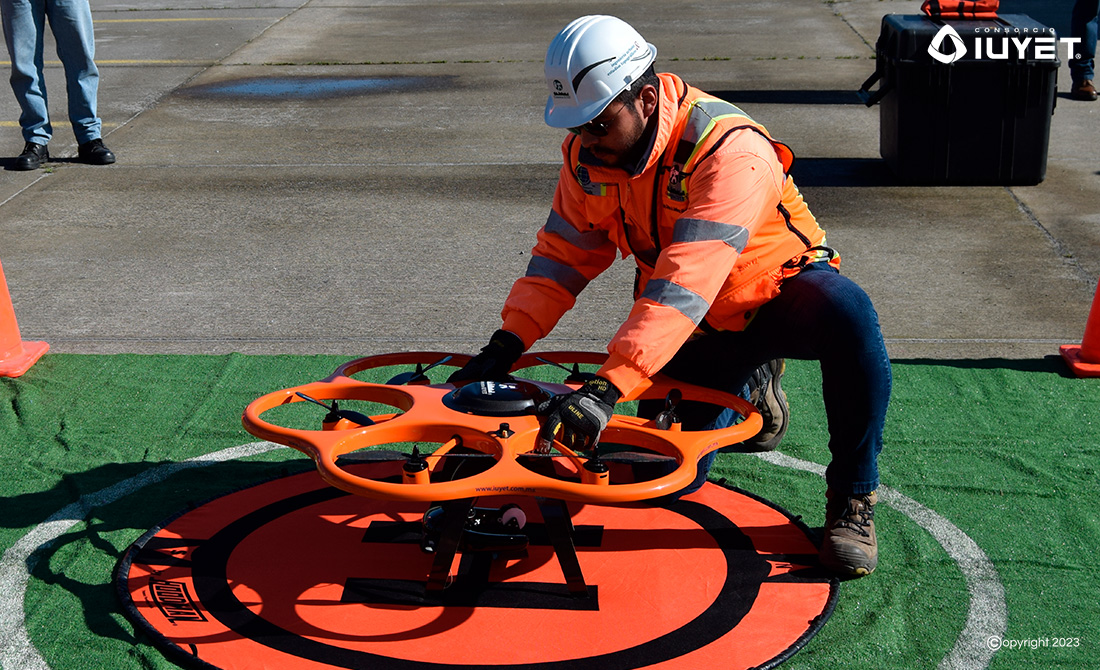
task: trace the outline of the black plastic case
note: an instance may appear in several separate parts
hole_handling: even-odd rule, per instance
[[[867,106],[880,103],[880,154],[904,183],[966,185],[1027,185],[1040,183],[1045,177],[1051,118],[1055,106],[1060,49],[1053,30],[1024,15],[1003,15],[994,19],[940,20],[924,15],[884,15],[877,45],[877,69],[859,91]],[[929,54],[929,46],[945,24],[952,27],[961,40],[966,54],[949,64],[941,63]],[[955,55],[955,39],[945,34],[937,50],[946,56]],[[881,81],[878,90],[869,90],[875,81]]]

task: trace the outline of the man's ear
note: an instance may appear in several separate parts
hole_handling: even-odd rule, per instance
[[[643,118],[647,119],[656,112],[659,100],[657,88],[651,85],[645,85],[639,93],[638,98],[642,104],[642,114]]]

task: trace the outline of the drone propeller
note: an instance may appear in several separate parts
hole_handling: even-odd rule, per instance
[[[386,384],[393,385],[420,384],[424,384],[430,381],[425,375],[427,371],[435,367],[447,363],[453,357],[449,355],[425,367],[418,362],[415,370],[398,374],[389,380]]]
[[[421,456],[418,446],[414,444],[412,452],[407,458],[403,466],[403,480],[407,483],[426,484],[430,483],[430,479],[429,466],[426,460]]]
[[[679,389],[673,388],[667,395],[665,401],[665,410],[659,413],[655,420],[656,427],[661,430],[671,430],[674,424],[680,424],[680,419],[675,411],[676,407],[682,400],[682,393]]]
[[[539,357],[535,357],[539,362],[560,368],[570,373],[565,382],[577,382],[582,383],[596,377],[595,373],[583,372],[579,369],[579,364],[574,362],[571,369],[562,364]]]
[[[375,421],[366,415],[359,412],[340,409],[336,400],[333,400],[331,406],[324,403],[301,392],[296,392],[296,396],[325,408],[329,410],[329,414],[323,419],[323,423],[334,423],[340,419],[345,419],[361,426],[367,426],[374,425]]]

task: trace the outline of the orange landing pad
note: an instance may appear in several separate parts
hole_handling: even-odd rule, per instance
[[[529,547],[513,555],[460,553],[451,568],[449,585],[440,596],[425,592],[433,555],[421,552],[419,541],[425,503],[389,502],[357,497],[327,486],[315,472],[286,477],[227,495],[183,513],[145,534],[127,551],[120,564],[116,586],[129,616],[170,659],[186,667],[231,669],[274,668],[282,669],[358,668],[408,670],[475,668],[612,670],[647,667],[725,669],[771,667],[789,658],[817,632],[832,612],[839,584],[817,567],[816,548],[804,526],[766,500],[714,483],[666,507],[641,504],[602,506],[569,503],[576,549],[589,597],[570,596],[533,498],[480,498],[479,508],[515,502],[526,512]],[[400,463],[373,462],[354,466],[400,473]]]

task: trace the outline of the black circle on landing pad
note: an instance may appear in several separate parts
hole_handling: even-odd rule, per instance
[[[388,646],[375,644],[370,651],[354,647],[365,638],[393,639],[395,645],[417,636],[417,645],[430,645],[440,620],[475,621],[480,607],[374,605],[333,597],[320,604],[334,617],[370,613],[382,629],[393,619],[430,611],[430,621],[420,629],[350,635],[345,631],[320,629],[307,615],[289,616],[286,611],[316,606],[323,598],[311,592],[278,604],[263,597],[262,578],[246,589],[249,571],[275,573],[281,557],[312,543],[287,539],[283,545],[270,547],[269,564],[257,559],[257,546],[278,535],[279,524],[290,517],[315,519],[323,534],[350,533],[347,510],[384,507],[387,503],[354,497],[324,484],[314,473],[289,477],[220,498],[177,516],[145,534],[127,550],[118,568],[117,589],[129,616],[174,661],[190,667],[232,669],[233,659],[267,655],[277,667],[410,669],[415,668],[526,668],[627,669],[641,666],[698,667],[699,654],[713,653],[742,635],[750,639],[776,632],[778,615],[764,609],[787,611],[789,607],[755,608],[758,599],[789,598],[804,604],[792,623],[782,624],[775,648],[741,666],[723,653],[718,666],[708,660],[708,667],[773,667],[800,649],[828,619],[837,598],[838,581],[818,571],[807,529],[783,510],[750,494],[709,483],[702,491],[663,508],[583,506],[585,527],[599,525],[615,538],[631,537],[638,549],[619,553],[609,546],[591,556],[622,558],[622,570],[644,572],[649,563],[663,564],[659,552],[695,552],[713,572],[712,600],[697,605],[649,638],[618,649],[571,649],[569,658],[484,663],[447,643],[433,659],[403,655],[387,655]],[[505,609],[508,620],[543,615],[528,602],[512,602],[517,609]],[[634,523],[633,515],[653,514],[668,530],[654,532]],[[746,534],[728,514],[723,502],[746,508]],[[591,626],[604,612],[553,613]],[[494,630],[476,630],[467,637],[493,640]],[[531,635],[552,641],[558,633],[552,628]],[[579,546],[582,566],[599,576],[600,567],[585,566],[585,549]],[[214,647],[231,643],[243,645],[233,654]],[[759,531],[763,516],[778,525]],[[672,585],[690,581],[694,575],[683,574]],[[622,509],[632,509],[622,522],[617,516]],[[350,562],[350,573],[366,566]],[[380,564],[373,568],[384,573],[391,568]],[[654,594],[668,587],[653,584]],[[424,559],[424,577],[431,559]],[[327,541],[319,538],[317,552]],[[241,501],[226,500],[244,494]]]

